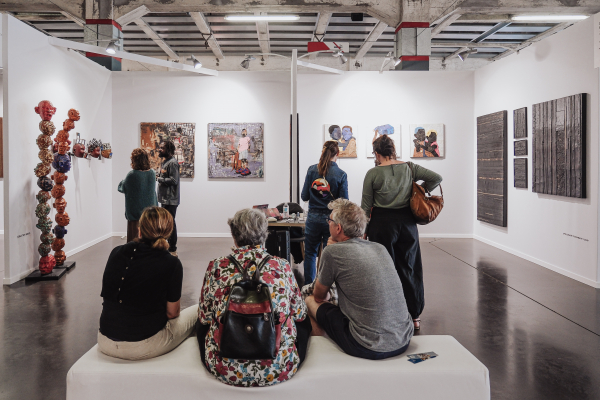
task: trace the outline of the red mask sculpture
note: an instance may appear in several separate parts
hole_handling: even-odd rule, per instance
[[[52,136],[54,133],[56,129],[52,121],[44,121],[44,120],[39,123],[39,128],[43,135]]]
[[[64,185],[60,184],[58,184],[54,186],[51,192],[52,196],[52,197],[57,198],[62,197],[65,193],[65,189]]]
[[[41,274],[44,275],[52,272],[53,268],[55,267],[56,263],[55,257],[52,255],[49,255],[42,257],[39,262],[39,269]]]
[[[67,212],[63,213],[60,213],[56,214],[55,219],[58,225],[63,226],[63,227],[68,225],[70,223],[70,219]]]
[[[70,109],[68,112],[68,118],[73,121],[79,121],[80,119],[80,115],[78,111],[74,109]]]
[[[64,251],[60,250],[55,252],[54,256],[56,264],[57,265],[62,265],[64,262],[66,258],[66,255]]]
[[[53,205],[55,209],[56,209],[58,213],[64,213],[67,205],[67,202],[63,197],[56,199]]]
[[[68,177],[66,174],[56,171],[51,175],[51,179],[57,184],[63,184],[67,179],[68,181]]]
[[[80,143],[76,143],[73,148],[74,155],[79,158],[83,158],[86,157],[85,148],[85,144]]]
[[[98,158],[100,156],[101,152],[101,150],[99,146],[97,146],[90,152],[90,156],[96,158]]]
[[[67,153],[70,148],[69,144],[66,142],[58,142],[58,150],[57,152],[62,155],[68,154]]]
[[[68,132],[69,131],[73,129],[75,125],[74,126],[74,121],[68,119],[64,121],[63,126],[63,130]]]
[[[59,131],[55,139],[54,138],[55,142],[67,142],[70,146],[71,142],[69,139],[69,133],[66,131],[62,130],[60,131]]]
[[[48,149],[51,144],[52,144],[52,140],[51,137],[43,134],[40,134],[37,139],[36,142],[37,145],[40,150],[44,149]]]
[[[44,101],[39,102],[38,106],[34,109],[37,114],[39,114],[43,121],[50,121],[56,111],[56,109],[51,102],[47,100],[42,100]]]
[[[51,245],[52,250],[56,252],[62,249],[65,245],[65,240],[63,239],[55,239],[52,243],[52,247]]]

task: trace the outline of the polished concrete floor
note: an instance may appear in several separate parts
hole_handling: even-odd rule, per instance
[[[426,305],[420,335],[439,334],[452,335],[489,368],[493,400],[508,399],[600,399],[600,291],[477,241],[465,239],[426,239],[421,242],[424,261]],[[67,371],[74,362],[95,344],[101,305],[100,291],[102,274],[110,249],[125,242],[115,236],[71,257],[78,265],[59,281],[28,284],[21,282],[3,288],[3,294],[0,298],[0,399],[52,400],[65,398]],[[232,244],[230,239],[205,239],[180,238],[179,255],[185,268],[182,306],[189,306],[197,302],[205,270],[210,259],[227,254]]]

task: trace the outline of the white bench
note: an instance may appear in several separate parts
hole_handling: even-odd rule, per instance
[[[67,375],[67,400],[137,400],[166,399],[183,400],[224,399],[249,399],[308,400],[313,398],[359,400],[387,399],[490,400],[489,370],[452,336],[414,336],[406,353],[390,359],[375,361],[360,359],[346,355],[329,338],[312,336],[306,360],[296,375],[288,381],[271,387],[257,388],[238,388],[221,383],[205,370],[201,362],[196,338],[189,338],[172,352],[157,358],[132,362],[109,357],[99,352],[96,345],[73,365]],[[410,363],[405,354],[435,351],[439,356],[417,364]]]

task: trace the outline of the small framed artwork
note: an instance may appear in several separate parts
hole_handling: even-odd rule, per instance
[[[411,158],[445,158],[444,144],[445,140],[444,133],[444,124],[420,124],[416,125],[410,125],[411,145]]]

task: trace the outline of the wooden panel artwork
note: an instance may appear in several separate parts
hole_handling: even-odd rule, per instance
[[[514,142],[514,156],[528,156],[527,140],[520,140]]]
[[[527,138],[527,106],[513,111],[513,119],[514,137],[515,139],[520,138]]]
[[[533,105],[533,118],[532,122],[533,136],[533,192],[580,198],[586,198],[585,144],[586,130],[586,94],[579,94]]]
[[[528,188],[527,158],[518,158],[514,160],[514,188]]]
[[[477,220],[500,226],[507,227],[507,205],[506,201],[507,185],[506,179],[507,169],[507,110],[483,116],[477,118]]]

